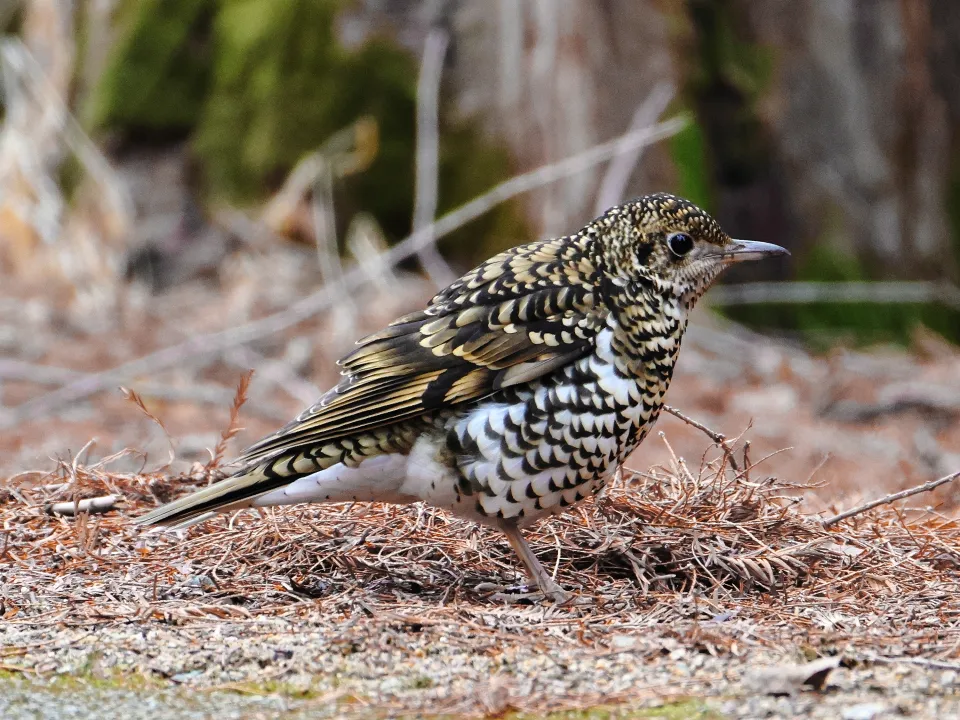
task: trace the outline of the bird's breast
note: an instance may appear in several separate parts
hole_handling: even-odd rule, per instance
[[[600,332],[594,353],[538,382],[506,389],[449,421],[447,443],[457,477],[455,512],[477,519],[515,519],[522,523],[558,511],[594,493],[639,443],[658,414],[666,385],[658,376],[642,377],[625,370],[617,351],[614,327]]]

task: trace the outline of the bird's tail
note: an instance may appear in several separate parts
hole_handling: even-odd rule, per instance
[[[143,526],[158,525],[181,529],[203,521],[216,514],[252,506],[253,501],[258,497],[275,489],[295,481],[300,475],[293,475],[284,477],[271,470],[269,463],[252,469],[248,469],[191,494],[162,506],[136,519],[136,524]]]
[[[235,475],[154,510],[135,520],[138,525],[161,525],[179,529],[204,521],[216,514],[251,507],[263,507],[308,502],[341,502],[360,501],[411,502],[420,498],[403,491],[402,486],[407,476],[407,457],[396,453],[373,456],[350,468],[339,461],[323,468],[315,458],[306,458],[300,453],[293,455],[283,455],[254,467],[242,470]]]

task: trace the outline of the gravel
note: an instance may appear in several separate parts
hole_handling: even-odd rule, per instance
[[[242,622],[198,622],[172,628],[158,624],[68,628],[5,625],[0,630],[3,647],[27,649],[4,664],[7,669],[0,679],[0,718],[89,718],[94,708],[99,718],[185,718],[378,716],[435,712],[476,715],[612,705],[624,713],[665,706],[677,717],[768,718],[810,717],[867,720],[892,717],[943,718],[960,716],[960,686],[957,671],[845,659],[828,677],[819,691],[798,684],[793,694],[772,696],[741,681],[758,667],[786,668],[804,660],[797,649],[790,653],[757,648],[740,656],[715,656],[663,634],[640,633],[628,649],[620,649],[629,634],[617,634],[616,650],[595,650],[571,642],[547,652],[521,635],[470,651],[447,636],[457,631],[449,627],[388,629],[369,617],[338,628],[317,614],[295,622],[273,619]],[[575,635],[575,628],[556,626],[553,632]]]

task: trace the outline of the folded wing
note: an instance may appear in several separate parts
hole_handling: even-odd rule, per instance
[[[287,426],[249,448],[239,461],[249,466],[283,453],[414,418],[425,413],[480,399],[505,387],[530,382],[584,356],[593,349],[596,336],[608,316],[595,288],[596,268],[580,247],[565,238],[518,247],[492,258],[439,293],[425,310],[400,318],[384,330],[360,340],[358,348],[340,361],[345,379]]]

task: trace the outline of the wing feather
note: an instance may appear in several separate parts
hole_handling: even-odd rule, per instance
[[[595,337],[605,324],[608,312],[598,300],[595,266],[583,244],[564,238],[521,246],[492,258],[436,295],[426,309],[401,317],[383,330],[359,341],[357,348],[340,361],[345,380],[285,428],[253,445],[239,460],[254,464],[281,453],[342,438],[417,417],[423,413],[481,399],[504,387],[531,382],[577,360],[594,348]]]

